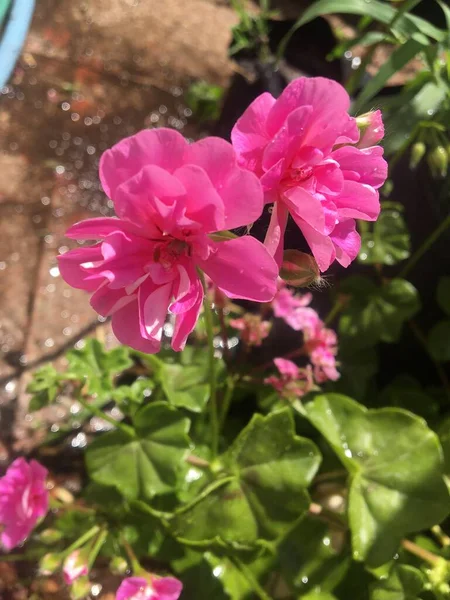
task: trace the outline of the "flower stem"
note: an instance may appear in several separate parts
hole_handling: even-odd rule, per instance
[[[219,424],[221,429],[224,425],[225,421],[230,407],[234,389],[237,376],[229,375],[226,381],[226,390],[224,395],[222,407]]]
[[[111,424],[116,428],[121,430],[128,435],[134,436],[134,432],[133,428],[116,420],[112,417],[106,414],[100,409],[94,405],[85,401],[80,395],[76,400],[88,411],[89,411],[96,416]]]
[[[438,563],[442,561],[443,559],[437,555],[419,546],[413,542],[407,539],[403,539],[401,543],[404,549],[425,561],[434,566]]]
[[[88,565],[89,570],[91,569],[94,563],[101,548],[105,541],[108,534],[107,530],[103,529],[99,534],[93,545],[91,550],[89,554]]]
[[[138,560],[131,546],[125,538],[121,535],[120,542],[124,549],[128,557],[130,565],[134,575],[138,576],[144,572],[145,572]]]
[[[445,231],[450,225],[450,216],[449,214],[432,233],[428,237],[423,243],[415,252],[410,258],[408,262],[401,271],[398,276],[401,278],[405,278],[417,263],[428,250],[437,240]]]
[[[67,556],[73,551],[81,547],[100,531],[100,527],[97,525],[95,525],[85,533],[66,549],[62,554],[63,556]]]
[[[205,291],[204,300],[204,319],[208,342],[209,356],[209,371],[210,393],[210,402],[209,400],[210,414],[211,442],[212,458],[216,457],[218,452],[219,438],[219,426],[217,405],[216,382],[216,371],[215,367],[216,363],[214,346],[213,317],[212,307],[209,301],[205,279],[202,272],[200,276]]]
[[[260,600],[272,600],[271,598],[260,585],[251,571],[241,560],[234,556],[229,558],[235,565],[237,569],[241,572],[252,588],[255,595]]]

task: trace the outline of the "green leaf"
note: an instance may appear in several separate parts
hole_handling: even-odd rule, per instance
[[[27,387],[26,391],[31,394],[33,394],[29,406],[30,411],[36,411],[54,402],[56,398],[60,385],[61,381],[63,378],[61,374],[56,371],[52,365],[45,365],[33,374],[33,378]]]
[[[91,338],[86,340],[85,347],[79,350],[75,349],[69,351],[66,356],[69,363],[67,373],[70,377],[84,381],[88,394],[102,396],[100,395],[110,394],[113,389],[113,377],[124,370],[132,366],[132,361],[129,356],[129,352],[127,348],[123,346],[117,347],[110,351],[106,351],[100,342],[97,339]]]
[[[400,70],[422,50],[426,47],[426,42],[411,38],[396,48],[378,70],[376,74],[364,87],[358,96],[357,99],[352,107],[352,111],[356,114],[362,111],[363,106],[368,102],[383,88],[390,78]]]
[[[193,412],[199,413],[203,411],[207,403],[210,392],[209,384],[207,383],[208,377],[208,371],[204,367],[195,365],[188,366],[184,366],[177,364],[167,364],[163,365],[159,375],[162,386],[169,402],[176,407],[182,407]]]
[[[154,385],[153,380],[146,378],[139,378],[130,385],[122,385],[114,389],[111,394],[112,399],[116,402],[124,413],[130,415],[134,414],[145,401],[147,399],[151,396]]]
[[[92,479],[101,484],[113,486],[127,499],[150,498],[155,495],[172,491],[176,486],[183,462],[189,448],[189,439],[187,435],[189,427],[189,420],[185,418],[175,409],[164,403],[152,403],[140,410],[134,417],[135,435],[132,436],[121,430],[113,431],[102,435],[90,444],[86,452],[87,468]]]
[[[420,303],[417,291],[411,283],[402,279],[392,279],[380,287],[368,278],[360,276],[353,276],[345,280],[341,288],[342,293],[352,295],[341,316],[339,325],[340,333],[348,339],[357,348],[372,346],[381,341],[390,343],[398,341],[401,334],[403,323],[417,313],[420,308]]]
[[[436,417],[439,411],[439,404],[435,399],[424,391],[421,385],[415,378],[408,375],[399,375],[387,386],[383,389],[379,397],[380,405],[384,405],[403,408],[412,412],[426,419],[431,419]]]
[[[399,209],[395,206],[390,206],[383,209],[378,219],[373,225],[373,230],[363,233],[361,237],[362,238],[361,249],[358,258],[359,261],[366,264],[376,264],[393,265],[409,257],[410,253],[410,237],[404,220]]]
[[[428,428],[423,420],[401,409],[387,408],[369,411],[349,398],[335,394],[321,395],[306,406],[307,416],[316,428],[323,434],[351,475],[348,512],[355,560],[364,560],[371,566],[376,567],[390,560],[395,553],[403,536],[429,527],[442,521],[450,511],[449,493],[443,479],[443,466],[442,451],[435,433]]]
[[[339,380],[333,384],[333,391],[341,391],[360,399],[364,398],[370,388],[370,384],[374,377],[377,373],[379,368],[377,351],[374,347],[364,348],[354,348],[352,343],[342,343],[339,348],[339,353],[338,357],[341,364],[340,370],[341,376]]]
[[[280,44],[277,51],[277,57],[283,57],[286,47],[293,33],[305,24],[320,16],[336,13],[341,14],[352,14],[370,17],[378,21],[387,25],[395,21],[395,29],[398,32],[408,37],[418,33],[419,32],[440,41],[445,40],[445,32],[435,27],[430,23],[424,19],[408,14],[402,15],[396,20],[398,12],[395,8],[384,2],[377,0],[343,0],[318,0],[307,9],[303,13]]]
[[[370,596],[371,600],[419,600],[419,593],[423,590],[425,582],[423,574],[419,570],[407,565],[399,565],[393,569],[388,578],[382,579],[371,585]]]
[[[286,579],[297,592],[304,593],[319,588],[324,592],[332,591],[345,575],[348,569],[351,557],[333,549],[329,528],[324,522],[306,516],[283,540],[278,548],[281,571]]]
[[[317,471],[320,461],[320,454],[313,442],[295,435],[293,418],[290,410],[286,409],[266,416],[256,415],[220,459],[223,469],[222,474],[223,478],[205,489],[196,501],[187,508],[181,510],[174,520],[174,533],[180,538],[203,543],[207,545],[215,541],[227,545],[254,546],[260,540],[273,540],[282,533],[306,511],[309,505],[309,497],[306,489]]]
[[[441,362],[445,362],[450,361],[450,320],[444,320],[437,323],[430,332],[428,340],[428,348],[430,353],[435,360]]]
[[[450,316],[450,276],[444,276],[439,279],[437,290],[437,301],[442,310],[448,315]]]

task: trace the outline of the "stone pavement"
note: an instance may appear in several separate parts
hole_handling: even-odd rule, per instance
[[[232,27],[237,17],[226,3],[216,0],[100,0],[70,3],[63,0],[41,0],[38,4],[27,42],[13,79],[0,95],[0,461],[6,461],[11,443],[25,437],[28,424],[26,386],[31,368],[51,358],[56,359],[66,347],[76,344],[86,333],[102,327],[102,336],[110,340],[112,336],[90,308],[86,293],[67,287],[60,277],[56,262],[56,255],[72,245],[63,235],[69,224],[86,217],[111,214],[111,204],[101,191],[97,174],[98,160],[102,151],[120,139],[144,127],[165,125],[181,130],[186,136],[195,137],[201,134],[195,124],[189,122],[190,112],[183,103],[183,92],[192,79],[202,79],[225,86],[233,68],[226,55]]]

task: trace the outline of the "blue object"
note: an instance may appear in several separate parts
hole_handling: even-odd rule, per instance
[[[13,71],[24,44],[30,25],[35,6],[35,0],[13,0],[12,5],[3,30],[0,41],[0,88],[6,85]]]

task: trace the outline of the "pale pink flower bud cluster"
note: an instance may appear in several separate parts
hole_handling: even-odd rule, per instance
[[[274,362],[279,372],[279,375],[273,375],[265,379],[264,383],[272,386],[283,397],[290,400],[303,396],[314,389],[314,381],[312,368],[310,364],[304,368],[300,368],[293,362],[289,360],[281,358],[275,358]]]
[[[272,325],[270,321],[263,320],[261,316],[247,313],[244,316],[236,319],[231,319],[229,323],[231,327],[235,328],[241,332],[241,341],[248,346],[260,346],[265,338],[268,336]]]

